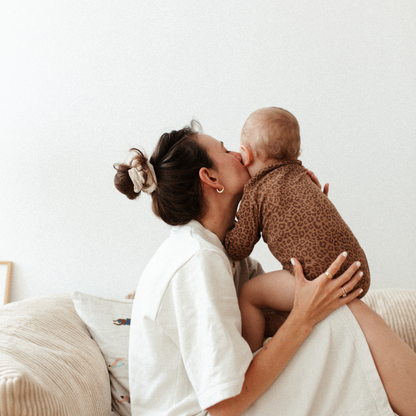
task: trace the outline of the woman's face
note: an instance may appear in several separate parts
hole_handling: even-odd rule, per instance
[[[203,134],[199,134],[197,139],[206,150],[213,161],[218,175],[219,183],[223,185],[226,192],[232,195],[238,195],[241,197],[244,185],[250,178],[249,174],[246,168],[242,163],[241,157],[240,153],[228,150],[221,141],[219,141],[210,136]]]

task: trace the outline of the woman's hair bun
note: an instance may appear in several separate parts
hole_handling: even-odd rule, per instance
[[[117,171],[114,179],[114,183],[117,190],[126,195],[129,199],[133,200],[139,196],[141,192],[135,192],[135,187],[133,182],[129,174],[129,170],[133,168],[137,168],[142,171],[147,175],[151,174],[149,171],[148,160],[144,153],[140,150],[136,148],[133,148],[129,150],[134,153],[130,160],[129,164],[122,163],[120,164],[117,163],[113,165]]]
[[[128,164],[113,164],[117,172],[114,179],[115,187],[130,199],[135,199],[143,191],[151,194],[153,212],[166,223],[173,226],[185,224],[192,220],[201,220],[207,209],[199,174],[200,169],[204,167],[210,169],[214,167],[213,161],[198,139],[198,134],[202,134],[202,127],[196,120],[192,120],[190,124],[179,130],[174,130],[161,136],[155,149],[149,160],[141,150],[135,148],[131,149],[133,156]]]

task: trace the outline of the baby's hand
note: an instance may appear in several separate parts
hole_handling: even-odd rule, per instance
[[[306,172],[310,177],[315,184],[321,189],[321,185],[318,179],[315,174],[311,171],[304,167],[304,168]],[[323,189],[323,193],[328,197],[329,187],[329,183],[326,183]]]

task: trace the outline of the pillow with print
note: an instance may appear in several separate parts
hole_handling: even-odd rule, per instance
[[[129,387],[128,364],[129,335],[133,300],[103,298],[79,292],[73,292],[72,297],[75,308],[79,316],[86,324],[91,336],[98,345],[104,357],[110,376],[113,410],[121,416],[131,416]]]

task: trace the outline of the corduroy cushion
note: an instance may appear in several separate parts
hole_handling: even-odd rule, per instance
[[[393,330],[416,352],[416,290],[410,289],[402,289],[390,288],[386,289],[370,290],[362,300],[380,315]]]
[[[76,416],[111,416],[111,396],[109,379],[105,361],[98,346],[91,338],[86,326],[76,313],[70,294],[30,299],[9,304],[0,308],[0,415],[15,416]]]

